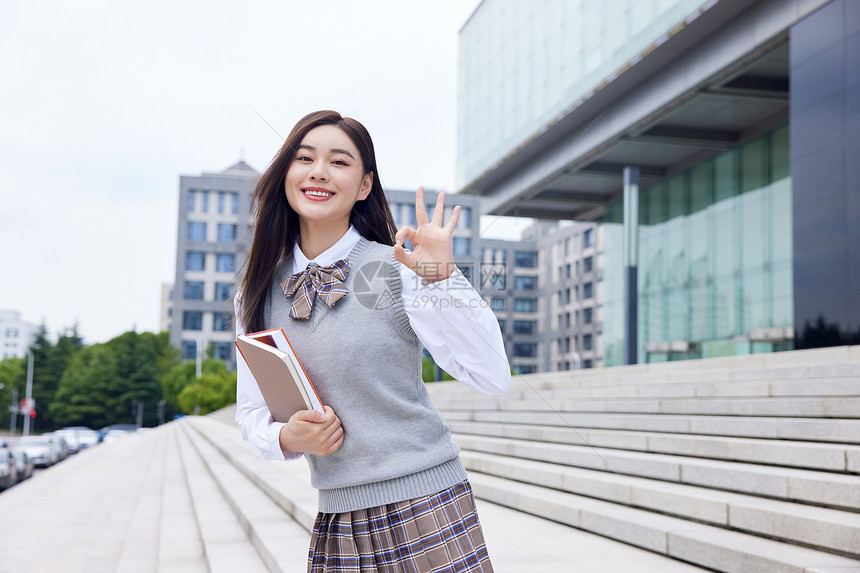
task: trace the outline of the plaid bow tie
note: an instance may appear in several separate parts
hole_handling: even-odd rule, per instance
[[[342,282],[346,279],[348,264],[346,259],[342,259],[326,267],[321,267],[311,261],[305,270],[291,276],[280,284],[285,295],[292,298],[290,316],[295,319],[301,319],[305,320],[309,318],[317,295],[321,296],[324,302],[331,308],[339,300],[347,294],[348,290]]]

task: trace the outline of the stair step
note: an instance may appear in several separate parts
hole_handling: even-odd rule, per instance
[[[762,498],[683,484],[662,482],[650,479],[577,468],[571,468],[550,463],[506,458],[502,456],[469,452],[463,452],[461,456],[468,470],[525,483],[674,515],[682,518],[705,522],[762,536],[775,537],[840,553],[860,552],[860,517],[856,513]]]
[[[185,477],[188,489],[191,495],[191,501],[209,569],[213,573],[230,573],[241,570],[245,573],[267,573],[268,569],[248,537],[242,525],[197,452],[191,445],[185,430],[176,434],[185,471]]]
[[[467,398],[433,399],[434,405],[441,410],[448,412],[461,411],[535,411],[539,412],[550,411],[562,412],[566,415],[580,413],[609,413],[730,416],[821,418],[860,419],[860,397],[841,396],[837,397],[691,398],[626,398],[614,399],[592,398],[533,398],[521,400],[514,400],[506,398]]]
[[[268,569],[273,572],[290,572],[303,570],[307,563],[307,553],[310,539],[308,533],[277,505],[273,503],[271,498],[260,489],[219,452],[207,439],[193,428],[186,434],[221,491],[235,513]],[[196,419],[184,418],[190,427]],[[208,423],[218,426],[225,425],[213,420]]]
[[[718,437],[687,434],[656,433],[640,431],[581,429],[553,426],[517,425],[449,420],[449,426],[454,434],[461,434],[509,438],[561,444],[584,445],[647,452],[736,461],[830,471],[860,473],[860,446],[749,438]]]
[[[649,478],[814,504],[860,511],[860,476],[844,475],[813,471],[680,456],[570,445],[540,443],[531,441],[459,434],[454,436],[455,442],[465,450],[500,455]]]
[[[318,493],[310,484],[309,468],[303,460],[294,462],[276,462],[265,460],[251,448],[249,444],[243,440],[236,425],[230,426],[205,418],[194,418],[191,425],[214,448],[238,470],[269,496],[278,505],[309,533],[312,531],[318,508]]]
[[[503,505],[608,537],[701,566],[732,573],[746,573],[752,571],[777,571],[781,573],[810,573],[828,567],[844,567],[839,571],[850,571],[860,567],[858,560],[695,522],[572,494],[473,472],[470,477],[476,496],[480,499]]]
[[[136,493],[134,502],[125,506],[125,511],[114,509],[111,513],[111,522],[106,525],[114,532],[108,535],[108,539],[122,539],[121,551],[117,557],[115,572],[143,572],[158,569],[159,563],[159,546],[163,520],[161,499],[165,489],[164,479],[168,470],[166,453],[172,427],[165,427],[158,432],[141,435],[125,436],[137,440],[136,446],[148,441],[147,450],[151,449],[154,455],[152,461],[143,471],[144,478]],[[124,517],[114,522],[114,516],[118,513]],[[133,443],[123,441],[122,446],[129,447]]]
[[[547,426],[565,426],[578,429],[583,428],[707,435],[754,438],[779,439],[851,444],[860,444],[860,420],[841,420],[790,418],[771,418],[732,416],[700,416],[657,414],[593,413],[571,413],[548,410],[542,411],[441,411],[445,418],[454,421],[466,421]]]
[[[161,524],[157,550],[157,571],[195,572],[208,573],[204,549],[195,515],[177,440],[180,431],[177,424],[163,426],[169,434],[164,451],[166,465],[161,495],[151,500],[153,507],[160,503]]]
[[[693,383],[689,381],[647,381],[625,379],[615,384],[575,384],[553,385],[547,388],[535,388],[519,383],[500,396],[483,398],[472,395],[472,399],[486,401],[505,401],[579,399],[689,398],[818,397],[860,396],[860,375],[831,378],[822,378],[811,380],[792,380],[770,379],[750,381],[746,380]],[[449,401],[457,398],[459,394],[454,388],[430,392],[435,404],[449,406]],[[572,378],[579,374],[567,373]]]

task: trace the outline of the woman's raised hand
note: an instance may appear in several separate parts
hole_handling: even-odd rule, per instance
[[[447,224],[443,226],[444,206],[445,193],[438,194],[432,220],[428,219],[423,196],[423,187],[418,187],[415,202],[417,229],[405,226],[398,231],[395,238],[394,254],[396,259],[427,281],[434,282],[449,278],[454,271],[454,259],[451,237],[460,213],[460,206],[455,206]],[[404,239],[410,241],[415,249],[408,253],[403,247]]]

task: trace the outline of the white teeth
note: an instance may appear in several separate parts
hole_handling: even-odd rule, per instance
[[[306,190],[304,192],[305,194],[320,197],[328,197],[334,194],[333,193],[316,191]]]

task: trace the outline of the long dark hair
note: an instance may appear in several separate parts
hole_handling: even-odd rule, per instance
[[[365,174],[373,173],[372,189],[366,199],[355,203],[350,216],[350,222],[362,236],[370,240],[392,246],[397,229],[381,185],[372,139],[364,126],[354,119],[342,116],[334,111],[325,110],[310,113],[297,122],[267,170],[260,177],[251,196],[251,210],[254,215],[252,244],[245,266],[245,274],[238,293],[241,305],[239,318],[247,333],[264,330],[264,312],[267,296],[279,264],[284,258],[292,254],[299,231],[299,217],[287,202],[285,191],[285,177],[300,144],[309,131],[323,125],[335,125],[349,137],[359,151]]]

